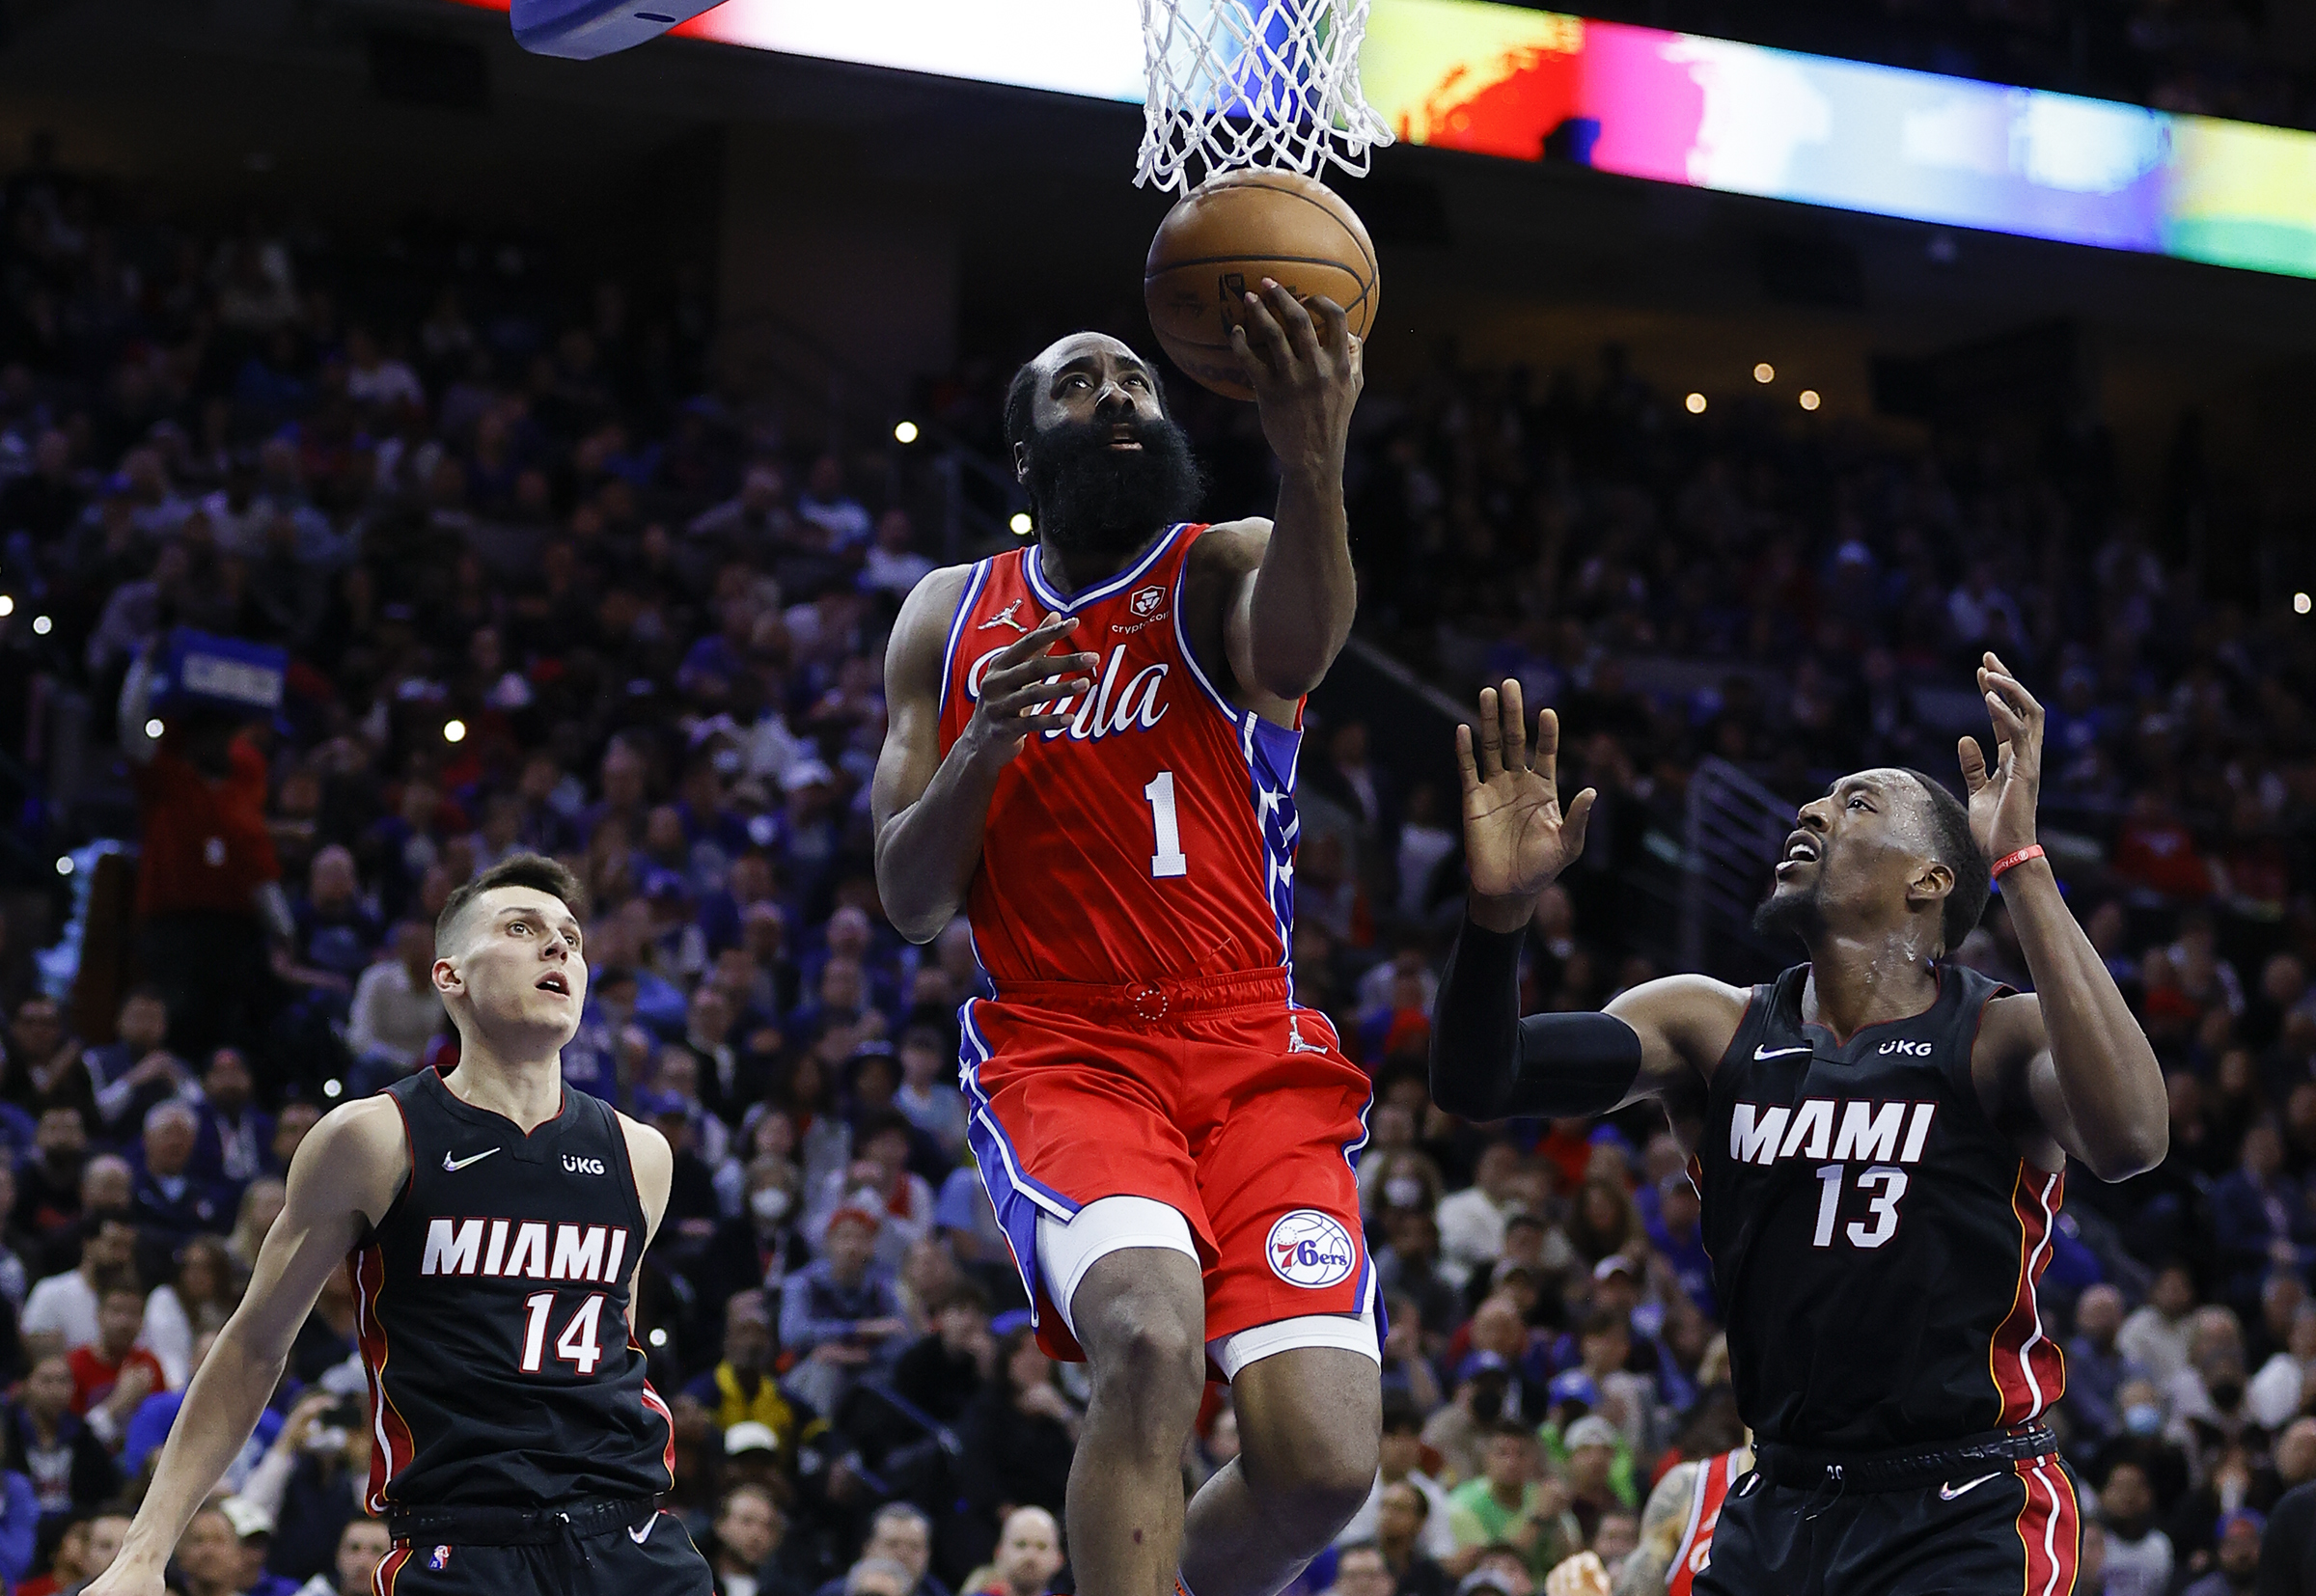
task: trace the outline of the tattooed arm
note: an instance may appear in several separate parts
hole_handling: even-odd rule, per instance
[[[1637,1549],[1621,1563],[1613,1582],[1613,1596],[1655,1596],[1666,1589],[1673,1559],[1679,1551],[1695,1491],[1698,1463],[1682,1463],[1667,1472],[1651,1492],[1644,1508]]]

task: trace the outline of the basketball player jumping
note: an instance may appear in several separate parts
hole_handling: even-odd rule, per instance
[[[1757,922],[1799,936],[1810,959],[1750,992],[1695,975],[1650,981],[1617,996],[1606,1012],[1517,1017],[1519,937],[1542,890],[1580,851],[1593,794],[1581,792],[1562,814],[1555,783],[1556,717],[1541,713],[1531,769],[1517,683],[1482,694],[1476,759],[1470,728],[1458,730],[1472,897],[1438,1002],[1432,1088],[1441,1105],[1473,1118],[1590,1114],[1654,1095],[1692,1151],[1740,1412],[1756,1438],[1755,1469],[1727,1495],[1696,1591],[1702,1596],[2067,1592],[2073,1585],[2079,1530],[2075,1491],[2044,1416],[2063,1390],[2063,1363],[2036,1302],[2069,1156],[2109,1181],[2151,1168],[2167,1146],[2166,1097],[2153,1054],[2109,973],[2069,911],[2034,837],[2044,711],[1991,652],[1977,674],[2000,747],[1991,770],[1975,739],[1959,743],[1968,808],[1928,776],[1889,768],[1847,775],[1801,811]],[[1942,958],[1974,925],[1998,877],[2036,990],[2019,994]]]
[[[1299,710],[1346,638],[1355,606],[1340,475],[1362,360],[1340,309],[1266,284],[1233,333],[1282,476],[1275,519],[1192,526],[1199,474],[1150,369],[1121,343],[1088,333],[1056,342],[1013,378],[1005,426],[1035,512],[1034,545],[927,577],[904,604],[887,658],[888,733],[873,786],[878,879],[886,913],[913,940],[932,939],[963,906],[997,998],[964,1005],[962,1069],[978,1163],[1033,1297],[1041,1345],[1091,1364],[1093,1391],[1067,1491],[1068,1550],[1086,1596],[1266,1596],[1282,1587],[1364,1502],[1375,1475],[1381,1415],[1375,1291],[1349,1157],[1364,1141],[1368,1086],[1321,1015],[1293,1005],[1288,969]],[[1231,1383],[1243,1451],[1184,1507],[1178,1461],[1211,1365]]]
[[[712,1575],[677,1519],[657,1513],[655,1498],[674,1484],[670,1414],[650,1387],[629,1319],[633,1278],[666,1205],[674,1161],[662,1135],[563,1085],[558,1054],[574,1033],[587,992],[574,879],[553,860],[517,854],[454,893],[438,920],[433,982],[460,1036],[460,1062],[447,1077],[427,1069],[324,1115],[291,1160],[286,1206],[262,1246],[248,1291],[196,1375],[123,1550],[92,1596],[159,1596],[171,1550],[272,1396],[292,1341],[333,1268],[351,1271],[375,1443],[366,1507],[386,1516],[394,1546],[375,1576],[378,1596],[706,1594]]]

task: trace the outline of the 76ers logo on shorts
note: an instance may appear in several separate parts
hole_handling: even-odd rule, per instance
[[[1308,1209],[1292,1211],[1279,1220],[1269,1232],[1266,1250],[1271,1268],[1282,1280],[1294,1286],[1316,1289],[1337,1285],[1349,1278],[1357,1264],[1357,1245],[1342,1224],[1327,1214]]]

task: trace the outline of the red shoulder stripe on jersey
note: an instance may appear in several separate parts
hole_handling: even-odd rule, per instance
[[[2061,1197],[2062,1173],[2032,1170],[2022,1159],[2014,1182],[2012,1208],[2020,1228],[2019,1259],[2012,1305],[1990,1340],[1989,1371],[1999,1396],[1998,1427],[2008,1427],[2037,1417],[2058,1398],[2064,1387],[2063,1362],[2042,1324],[2035,1283],[2048,1264],[2055,1215]]]
[[[368,1510],[380,1515],[389,1507],[385,1493],[395,1475],[413,1462],[416,1447],[409,1427],[392,1402],[382,1380],[389,1357],[388,1337],[375,1307],[384,1282],[383,1250],[374,1242],[348,1258],[346,1267],[357,1298],[357,1335],[371,1390],[373,1441]]]
[[[2023,1553],[2022,1596],[2069,1596],[2075,1587],[2080,1549],[2080,1509],[2072,1484],[2055,1455],[2015,1462],[2014,1472],[2026,1486],[2026,1499],[2015,1523]]]
[[[676,1462],[672,1412],[647,1379],[643,1386],[641,1395],[642,1405],[649,1412],[657,1415],[667,1427],[668,1437],[663,1452],[663,1463],[669,1474],[668,1491],[675,1488]],[[631,1331],[629,1345],[639,1358],[647,1358],[644,1348],[635,1338]]]

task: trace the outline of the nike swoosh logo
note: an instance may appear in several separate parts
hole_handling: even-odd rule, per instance
[[[446,1172],[455,1172],[492,1155],[503,1149],[496,1147],[492,1147],[461,1159],[455,1159],[446,1150],[442,1166]]]
[[[648,1538],[656,1525],[657,1514],[640,1527],[629,1527],[626,1530],[629,1540],[638,1545],[642,1545]]]
[[[1806,1045],[1777,1048],[1756,1047],[1753,1056],[1754,1059],[1759,1060],[1784,1056],[1812,1053],[1813,1047]]]
[[[1941,1486],[1940,1493],[1942,1500],[1955,1500],[1990,1480],[2000,1476],[2000,1471],[1978,1476],[1958,1486],[1948,1483]]]

